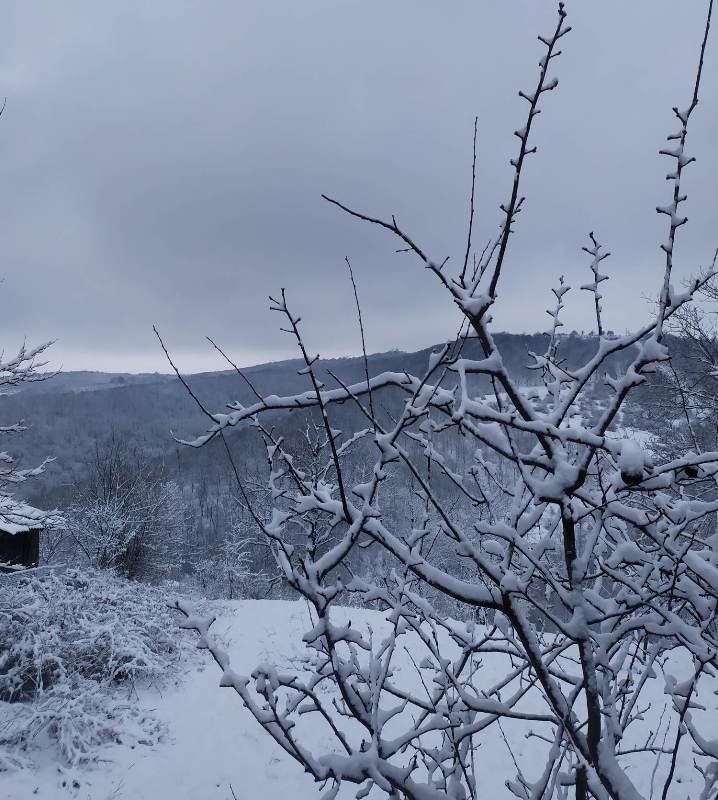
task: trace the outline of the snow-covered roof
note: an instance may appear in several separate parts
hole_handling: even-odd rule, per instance
[[[24,533],[34,529],[42,528],[45,520],[45,513],[13,498],[0,495],[0,532],[12,534]]]

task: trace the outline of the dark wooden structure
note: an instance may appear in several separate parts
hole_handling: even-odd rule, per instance
[[[44,513],[28,505],[6,496],[0,496],[0,571],[14,571],[25,568],[39,566],[40,536],[43,526]]]

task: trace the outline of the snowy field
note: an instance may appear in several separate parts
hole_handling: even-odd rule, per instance
[[[321,791],[258,726],[231,690],[218,688],[220,673],[205,651],[187,657],[176,680],[161,691],[150,689],[139,690],[139,701],[166,730],[159,744],[152,746],[116,744],[104,749],[102,761],[89,768],[60,767],[53,749],[34,749],[31,767],[0,774],[0,797],[6,800],[52,799],[70,797],[79,800],[234,800],[306,800],[320,797]],[[247,674],[262,661],[301,669],[303,654],[301,634],[311,626],[303,602],[267,601],[225,601],[213,605],[218,618],[213,630],[230,652],[235,670]],[[477,753],[477,769],[484,799],[512,797],[502,781],[515,775],[514,756],[526,771],[539,770],[545,745],[540,739],[526,737],[527,722],[502,722],[506,742],[497,726],[490,728]],[[685,747],[680,756],[677,777],[671,796],[677,798],[697,797],[700,791],[690,752]],[[642,738],[655,728],[668,698],[663,695],[663,678],[660,674],[646,697],[651,701]],[[376,612],[342,608],[338,613],[356,624],[381,628],[381,620]],[[655,761],[652,757],[638,766],[631,779],[649,796]],[[406,655],[399,663],[398,681],[417,686],[417,672]],[[484,664],[487,685],[502,674],[503,665],[498,661]],[[310,718],[305,718],[307,739],[321,748],[322,742]],[[653,797],[660,797],[664,767],[660,765],[653,776]],[[355,796],[348,785],[339,797]],[[667,734],[660,728],[659,741]],[[669,730],[667,742],[675,733]]]

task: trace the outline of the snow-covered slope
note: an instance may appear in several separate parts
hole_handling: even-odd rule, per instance
[[[173,687],[140,690],[140,702],[167,730],[162,742],[154,747],[115,745],[105,750],[103,761],[89,769],[60,768],[48,749],[32,768],[0,774],[0,797],[10,800],[54,800],[69,797],[79,800],[234,800],[316,800],[322,791],[290,760],[258,726],[231,690],[218,688],[220,673],[206,652],[189,661]],[[236,601],[217,604],[213,611],[219,616],[213,630],[230,652],[234,669],[248,675],[258,663],[267,662],[300,668],[304,653],[301,636],[311,625],[303,602],[265,601]],[[502,723],[512,754],[498,729],[491,728],[476,754],[483,799],[511,797],[503,781],[514,776],[513,756],[527,769],[539,768],[545,743],[536,738],[526,738],[527,723]],[[697,796],[697,781],[687,749],[679,761],[676,797]],[[370,622],[376,630],[383,624],[377,612],[342,608],[338,613],[359,626]],[[653,706],[647,717],[647,727],[658,718],[667,699],[662,693],[664,680],[659,676],[650,698]],[[632,778],[647,796],[654,762],[651,757]],[[408,656],[399,662],[397,679],[415,685],[416,673]],[[485,664],[487,684],[499,676],[503,666],[499,661]],[[307,737],[321,749],[311,717],[305,719]],[[653,778],[660,795],[662,767]],[[340,797],[354,797],[348,786]]]

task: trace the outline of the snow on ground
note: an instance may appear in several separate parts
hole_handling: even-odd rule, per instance
[[[234,800],[317,800],[320,788],[262,731],[231,690],[218,688],[220,673],[206,652],[200,652],[184,664],[184,673],[169,688],[139,690],[139,702],[158,719],[167,731],[159,745],[114,745],[105,751],[103,761],[89,768],[68,769],[59,766],[51,748],[33,753],[33,767],[0,774],[0,796],[6,800],[63,800]],[[300,670],[303,659],[302,633],[312,627],[304,602],[274,601],[225,601],[214,606],[218,619],[212,630],[229,650],[235,670],[248,675],[258,663],[268,662]],[[515,775],[512,757],[499,731],[492,727],[476,755],[482,799],[512,797],[503,782]],[[525,723],[507,720],[502,725],[517,760],[529,770],[540,771],[544,744],[539,740],[525,738]],[[699,790],[688,750],[679,757],[677,797],[698,796]],[[343,608],[337,613],[354,624],[381,627],[377,612]],[[400,661],[397,676],[413,687],[418,679],[407,657]],[[663,681],[660,677],[652,690],[653,714],[657,718],[664,706]],[[653,763],[647,763],[631,778],[647,793]],[[305,716],[306,734],[320,747],[327,744]],[[485,664],[487,685],[501,674],[501,663]],[[656,789],[660,789],[661,768],[655,777]],[[354,797],[350,786],[339,796]]]

